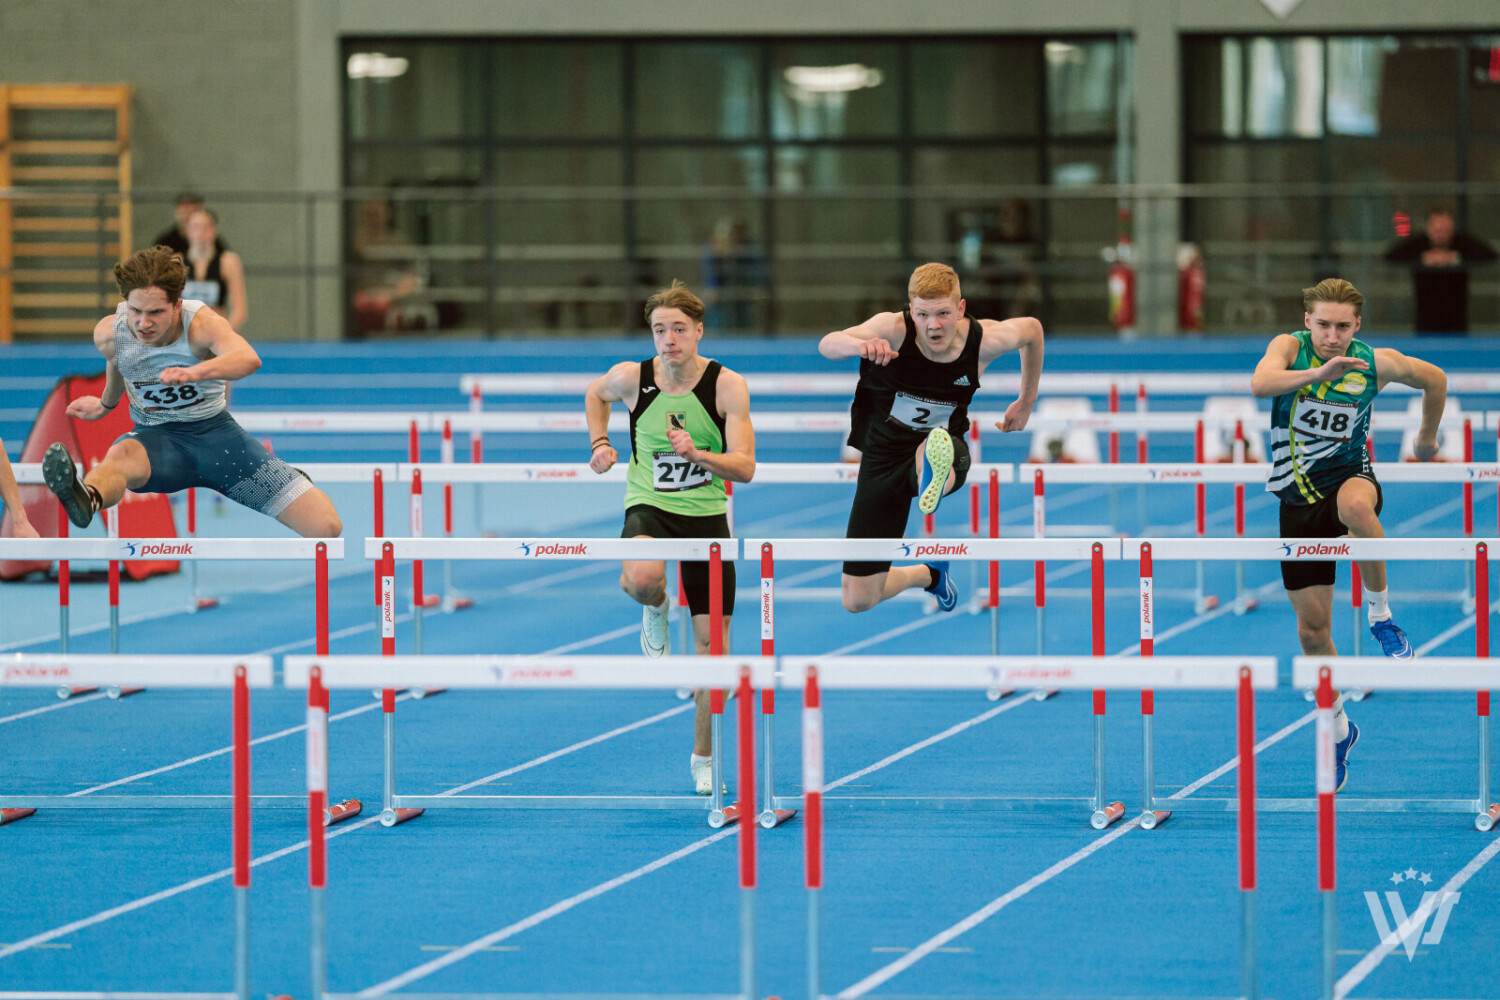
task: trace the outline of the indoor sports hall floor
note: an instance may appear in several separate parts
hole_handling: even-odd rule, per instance
[[[1109,796],[1127,803],[1126,820],[1098,833],[1083,814],[859,811],[828,805],[823,990],[843,996],[1233,996],[1241,989],[1234,814],[1180,813],[1156,831],[1139,830],[1140,728],[1137,698],[1110,697]],[[342,993],[732,993],[738,988],[738,899],[733,832],[710,830],[697,813],[433,810],[392,830],[379,827],[381,711],[367,692],[334,692],[330,730],[332,792],[366,802],[366,816],[329,830],[329,989]],[[46,811],[0,830],[0,991],[224,991],[232,981],[228,811],[122,811]],[[1340,983],[1351,997],[1495,997],[1500,966],[1490,912],[1500,891],[1500,841],[1461,816],[1343,814],[1339,827]],[[671,693],[452,693],[398,704],[398,781],[404,791],[438,793],[484,778],[495,793],[683,793],[691,714]],[[1088,795],[1091,754],[1089,699],[1081,694],[990,702],[967,693],[825,694],[828,783],[857,794]],[[120,701],[9,689],[0,694],[0,789],[17,793],[223,793],[229,742],[228,692],[153,691]],[[619,593],[612,563],[454,563],[453,582],[475,607],[425,619],[427,653],[638,652],[639,609]],[[267,367],[236,390],[236,409],[460,409],[459,370],[588,370],[601,357],[634,357],[645,341],[542,348],[266,349]],[[199,586],[224,600],[218,609],[189,615],[186,575],[123,587],[121,652],[312,653],[311,568],[205,563]],[[1377,694],[1349,711],[1363,729],[1346,791],[1356,796],[1472,797],[1475,722],[1472,696]],[[897,600],[856,618],[839,607],[837,566],[787,563],[778,572],[778,652],[938,655],[989,651],[985,616],[928,614],[921,600]],[[1312,814],[1261,815],[1260,964],[1263,996],[1317,996],[1321,930]],[[294,808],[255,813],[252,992],[308,996],[305,814]],[[1158,563],[1158,654],[1275,653],[1288,675],[1296,630],[1273,563],[1245,566],[1257,611],[1193,613],[1191,565]],[[487,486],[479,513],[470,487],[455,489],[458,533],[612,536],[619,531],[619,486]],[[1156,793],[1233,794],[1234,704],[1226,694],[1157,696]],[[805,995],[801,819],[761,834],[760,993]],[[1392,564],[1394,611],[1422,655],[1471,655],[1474,618],[1461,613],[1458,564]],[[750,485],[736,491],[738,535],[840,536],[853,487]],[[379,652],[370,573],[359,542],[372,528],[367,489],[336,486],[351,557],[333,568],[332,652]],[[1258,698],[1259,782],[1264,796],[1312,794],[1312,715],[1300,692],[1285,688]],[[256,691],[253,712],[256,793],[303,793],[303,693]],[[1461,896],[1439,941],[1384,950],[1365,893],[1397,890],[1410,912],[1421,894],[1392,873],[1430,874],[1432,890],[1461,875]],[[1246,342],[1204,352],[1058,346],[1048,356],[1055,369],[1249,369],[1260,349]],[[15,412],[35,406],[58,373],[90,368],[81,351],[6,354],[1,430],[14,456],[25,430]],[[1392,536],[1460,534],[1459,487],[1387,486],[1383,521]],[[0,648],[56,650],[54,582],[0,586]],[[1079,487],[1049,490],[1048,525],[1109,525],[1139,535],[1137,488]],[[1087,567],[1049,564],[1048,652],[1089,652]],[[302,462],[404,458],[401,436],[277,438],[277,453]],[[1133,565],[1110,565],[1107,646],[1127,670],[1138,633]],[[1030,565],[1004,567],[1002,652],[1034,651]],[[738,344],[718,354],[742,370],[830,370],[803,343]],[[74,651],[108,650],[104,584],[79,583],[73,589]],[[578,443],[567,437],[485,439],[488,460],[576,460]],[[1152,534],[1191,534],[1192,490],[1163,485],[1148,497]],[[800,754],[796,699],[783,696],[776,745],[779,790],[797,793]],[[831,461],[833,437],[762,436],[761,460]],[[253,514],[202,504],[203,535],[268,535],[275,526]],[[1003,490],[1003,534],[1030,533],[1029,489]],[[1209,487],[1210,534],[1232,530],[1231,487]],[[1275,535],[1275,506],[1250,490],[1249,534]],[[938,534],[966,534],[967,504],[954,497],[939,512]],[[1334,640],[1349,649],[1347,576],[1341,576]],[[1495,490],[1475,490],[1479,531],[1496,525]],[[1153,438],[1153,459],[1188,460],[1184,438]],[[1488,356],[1448,348],[1452,369],[1485,370]],[[1210,564],[1210,592],[1232,596],[1232,567]],[[758,652],[758,630],[738,621],[733,651]],[[903,968],[912,951],[967,921],[968,928]],[[388,525],[404,525],[403,493],[389,489]],[[740,571],[741,608],[753,601],[756,567]],[[986,461],[1020,461],[1022,447],[987,448]],[[827,400],[775,400],[788,410],[842,405]],[[409,614],[398,624],[398,648],[411,649]],[[427,565],[428,590],[442,590],[442,567]],[[569,400],[528,400],[512,407],[569,407]]]

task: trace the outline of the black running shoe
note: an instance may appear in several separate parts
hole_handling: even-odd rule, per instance
[[[93,516],[93,503],[79,476],[77,468],[64,446],[60,443],[53,443],[46,451],[42,465],[44,478],[47,486],[59,499],[71,522],[79,528],[88,528]]]

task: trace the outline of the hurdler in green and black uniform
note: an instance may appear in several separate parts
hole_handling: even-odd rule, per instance
[[[592,439],[590,467],[602,475],[620,459],[607,436],[611,403],[622,402],[628,411],[631,451],[626,477],[624,538],[730,538],[725,482],[749,482],[755,471],[754,435],[749,416],[749,396],[744,377],[699,354],[704,303],[676,282],[648,300],[645,311],[655,341],[656,357],[618,364],[590,384],[584,403]],[[671,653],[668,601],[663,560],[624,561],[620,585],[643,609],[641,648],[647,656],[660,657]],[[701,655],[710,651],[709,568],[705,562],[681,563],[682,584],[692,615],[695,651]],[[711,791],[711,731],[707,692],[699,692],[690,770],[699,795]],[[723,643],[727,652],[736,581],[734,560],[726,557],[722,565]]]
[[[1270,435],[1273,466],[1266,488],[1289,507],[1314,506],[1337,495],[1339,485],[1355,475],[1368,479],[1378,487],[1366,444],[1370,427],[1372,405],[1378,391],[1375,352],[1367,343],[1353,338],[1344,355],[1367,363],[1368,371],[1348,371],[1332,381],[1302,387],[1273,398]],[[1287,370],[1308,370],[1320,367],[1328,360],[1318,357],[1307,330],[1290,335],[1297,339],[1297,356]]]
[[[1379,519],[1384,499],[1367,452],[1374,398],[1384,386],[1394,381],[1422,391],[1422,418],[1412,446],[1415,458],[1430,459],[1437,453],[1437,432],[1446,400],[1446,376],[1436,366],[1390,349],[1375,349],[1355,337],[1361,326],[1362,294],[1345,279],[1330,278],[1303,290],[1306,330],[1273,338],[1250,381],[1253,395],[1271,399],[1271,471],[1266,488],[1280,499],[1280,537],[1285,539],[1353,537],[1378,540],[1386,535]],[[1330,633],[1337,562],[1286,559],[1281,562],[1283,581],[1296,617],[1298,641],[1305,656],[1331,656],[1337,653]],[[1412,646],[1391,617],[1385,561],[1359,559],[1371,632],[1387,657],[1412,657]],[[1345,716],[1341,694],[1334,704],[1334,778],[1332,792],[1341,788],[1348,774],[1347,755],[1359,738],[1359,728]]]

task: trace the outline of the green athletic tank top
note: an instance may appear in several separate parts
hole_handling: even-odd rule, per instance
[[[1270,436],[1273,467],[1266,488],[1286,503],[1304,506],[1334,495],[1339,484],[1359,473],[1371,474],[1366,442],[1369,433],[1372,405],[1379,389],[1373,348],[1357,339],[1351,341],[1346,355],[1369,363],[1368,371],[1350,371],[1336,381],[1307,386],[1273,398]],[[1299,345],[1298,355],[1288,370],[1305,370],[1321,366],[1326,359],[1319,358],[1312,347],[1310,331],[1294,333]]]
[[[666,433],[673,426],[687,430],[698,449],[714,453],[725,452],[725,421],[717,412],[716,385],[722,366],[711,359],[691,392],[667,395],[655,384],[654,357],[641,362],[637,403],[630,413],[631,455],[626,478],[625,508],[643,503],[671,513],[692,516],[724,515],[727,507],[724,480],[673,453]]]

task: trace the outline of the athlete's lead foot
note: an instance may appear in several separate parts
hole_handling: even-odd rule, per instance
[[[79,528],[87,528],[91,522],[94,510],[93,504],[87,488],[83,485],[76,466],[66,449],[61,443],[52,443],[44,455],[42,466],[45,483],[58,498],[72,523]]]
[[[954,448],[952,440],[947,430],[940,427],[929,431],[923,453],[922,473],[919,485],[919,509],[925,516],[934,513],[939,506],[954,459]]]
[[[1413,658],[1413,651],[1403,631],[1389,619],[1371,623],[1370,631],[1380,644],[1383,655],[1395,658]]]

